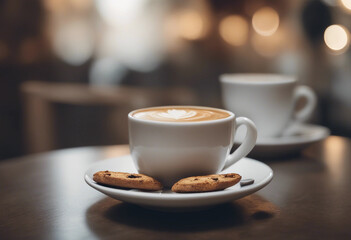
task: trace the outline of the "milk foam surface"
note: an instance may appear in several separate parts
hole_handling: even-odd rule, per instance
[[[190,108],[192,107],[182,108],[176,107],[172,108],[171,106],[166,108],[158,108],[144,109],[137,111],[132,115],[134,118],[148,120],[167,122],[189,122],[206,121],[219,119],[226,118],[231,115],[227,112],[214,109]]]

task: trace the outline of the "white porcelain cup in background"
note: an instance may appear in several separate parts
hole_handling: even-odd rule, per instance
[[[316,105],[316,96],[312,89],[306,86],[299,86],[295,77],[291,76],[275,74],[224,74],[220,76],[220,80],[222,91],[222,100],[225,108],[236,113],[239,116],[243,115],[251,119],[255,122],[258,132],[258,138],[274,137],[278,137],[282,135],[286,135],[289,131],[289,127],[294,123],[306,121],[310,116]],[[297,111],[296,104],[302,97],[306,100],[303,108]]]
[[[247,155],[252,149],[256,143],[257,133],[254,123],[250,120],[244,117],[237,118],[232,112],[220,109],[214,110],[228,113],[227,117],[213,120],[186,122],[164,122],[152,120],[139,119],[132,115],[141,109],[128,113],[129,125],[129,141],[131,153],[135,166],[139,173],[145,174],[153,177],[157,179],[166,187],[170,187],[178,180],[185,177],[200,175],[215,174],[228,167]],[[243,125],[246,126],[247,130],[246,138],[236,151],[230,154],[230,150],[233,144],[234,135],[238,127]],[[182,108],[187,108],[190,106],[170,106],[173,112],[181,111]],[[191,108],[206,110],[210,110],[215,108],[191,106]]]

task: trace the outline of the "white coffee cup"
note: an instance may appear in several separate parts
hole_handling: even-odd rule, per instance
[[[292,76],[273,74],[224,74],[220,76],[220,81],[222,89],[222,99],[225,108],[236,113],[236,114],[245,116],[253,120],[257,127],[259,138],[276,137],[288,134],[290,127],[295,123],[300,123],[306,121],[310,116],[316,105],[316,96],[312,89],[306,86],[298,86],[296,78]],[[305,105],[298,111],[296,104],[301,98],[305,98]]]
[[[153,109],[163,109],[166,107],[159,107],[140,109],[132,112],[128,114],[129,124],[129,141],[131,153],[134,163],[139,173],[145,174],[153,177],[157,179],[166,187],[170,187],[181,178],[200,175],[215,174],[228,167],[247,155],[252,149],[256,143],[257,133],[254,123],[250,120],[244,117],[237,118],[232,112],[220,109],[192,106],[166,106],[176,113],[184,108],[192,108],[202,110],[213,110],[220,111],[228,115],[227,117],[213,120],[186,122],[169,122],[135,118],[135,112]],[[230,154],[230,150],[233,144],[234,135],[238,127],[243,125],[246,126],[247,130],[246,138],[236,151]]]

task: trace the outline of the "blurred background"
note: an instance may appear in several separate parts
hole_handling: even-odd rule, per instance
[[[180,0],[176,1],[138,0],[121,1],[111,0],[0,0],[0,160],[25,154],[69,147],[128,143],[127,128],[127,113],[135,108],[171,104],[186,104],[222,107],[218,78],[221,73],[276,73],[296,75],[301,83],[311,86],[318,95],[318,106],[311,120],[312,123],[327,126],[334,135],[351,136],[351,53],[349,49],[351,25],[351,0],[220,0]]]

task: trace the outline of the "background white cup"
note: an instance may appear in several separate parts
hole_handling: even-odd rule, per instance
[[[249,119],[242,117],[236,118],[233,113],[225,110],[217,109],[229,113],[229,117],[215,120],[192,122],[164,122],[139,119],[132,116],[135,111],[128,114],[129,124],[129,141],[131,154],[138,172],[154,177],[160,181],[165,187],[171,187],[175,182],[184,177],[217,173],[233,164],[248,154],[252,149],[256,143],[257,133],[254,123]],[[246,125],[247,131],[246,138],[234,153],[230,154],[230,150],[233,144],[234,135],[237,128],[242,125]],[[190,106],[193,108],[206,109],[212,108]],[[177,108],[177,106],[172,106],[172,108]]]
[[[282,135],[287,135],[289,131],[289,127],[294,123],[306,121],[310,116],[316,105],[316,96],[312,89],[306,86],[298,86],[296,78],[292,76],[273,74],[224,74],[220,76],[220,81],[222,89],[222,99],[225,108],[236,113],[236,114],[245,116],[253,120],[257,127],[259,138],[264,137],[278,137]],[[302,109],[296,110],[296,104],[301,98],[305,98],[305,104]]]

